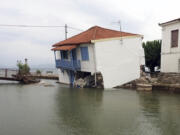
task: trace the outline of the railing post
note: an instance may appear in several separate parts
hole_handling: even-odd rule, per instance
[[[5,76],[7,79],[7,74],[8,70],[6,68],[5,70]]]
[[[72,49],[70,52],[70,57],[72,69],[74,69],[74,62],[73,58]]]

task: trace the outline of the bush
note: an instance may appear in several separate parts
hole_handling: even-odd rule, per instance
[[[41,75],[41,71],[38,69],[37,71],[36,69],[36,74],[39,75]]]
[[[20,60],[19,62],[18,60],[17,65],[19,72],[19,74],[24,75],[30,74],[30,66],[29,68],[28,64],[23,64]]]
[[[149,67],[151,72],[154,72],[154,68],[157,66],[160,67],[161,53],[161,40],[156,40],[152,41],[148,41],[145,43],[144,41],[143,46],[145,54],[145,58],[146,66]]]

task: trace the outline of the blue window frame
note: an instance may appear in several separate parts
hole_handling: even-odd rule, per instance
[[[88,47],[82,47],[80,48],[81,50],[81,57],[83,61],[88,61],[89,59]]]

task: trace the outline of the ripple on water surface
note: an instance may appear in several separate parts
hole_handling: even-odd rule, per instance
[[[122,89],[110,91],[97,90],[93,89],[74,89],[62,84],[58,84],[53,81],[45,80],[39,84],[27,85],[23,85],[1,82],[0,85],[0,135],[61,135],[59,134],[66,135],[180,135],[180,94],[172,94],[160,92],[138,92],[131,90],[126,90]]]

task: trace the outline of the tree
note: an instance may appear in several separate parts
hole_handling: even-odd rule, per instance
[[[38,69],[37,68],[36,73],[37,75],[41,75],[41,71]]]
[[[20,61],[18,61],[17,64],[20,76],[21,75],[26,75],[30,73],[30,68],[27,63],[24,64]]]
[[[162,41],[160,40],[153,40],[155,41],[151,41],[143,42],[143,45],[142,45],[144,49],[145,55],[145,62],[147,67],[149,67],[151,72],[154,72],[154,67],[158,66],[160,67],[161,51],[161,45]]]

